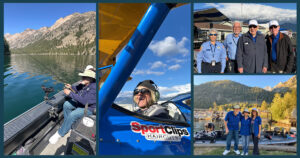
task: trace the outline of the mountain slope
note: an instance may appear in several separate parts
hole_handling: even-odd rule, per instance
[[[8,43],[6,39],[4,37],[4,55],[10,55],[10,48]]]
[[[59,19],[50,27],[43,27],[37,30],[31,29],[27,29],[23,32],[14,34],[13,35],[7,34],[5,36],[10,46],[12,53],[33,54],[83,54],[95,54],[96,52],[95,40],[96,36],[96,13],[93,11],[89,12],[83,13],[75,13]]]
[[[261,88],[255,87],[249,87],[236,82],[231,81],[227,80],[223,80],[221,81],[216,81],[205,83],[200,85],[196,85],[194,88],[194,107],[197,108],[207,108],[212,107],[214,101],[218,105],[232,103],[246,102],[251,103],[260,103],[264,100],[269,103],[273,100],[274,92],[267,91]]]
[[[220,105],[232,103],[246,102],[251,103],[256,103],[260,104],[264,99],[267,103],[271,103],[273,99],[275,93],[283,94],[286,92],[296,88],[297,82],[296,76],[293,76],[287,81],[283,83],[279,83],[272,88],[268,86],[263,89],[256,87],[249,87],[245,85],[229,80],[225,80],[209,82],[199,85],[194,85],[194,108],[208,108],[212,106],[215,101],[217,105]]]

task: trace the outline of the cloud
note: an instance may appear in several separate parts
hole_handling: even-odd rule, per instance
[[[178,64],[176,64],[171,66],[167,69],[174,71],[180,68],[181,66]]]
[[[182,63],[186,61],[187,60],[189,59],[183,59],[171,58],[173,59],[169,59],[168,58],[167,63],[173,62],[178,63]]]
[[[255,19],[259,21],[263,21],[278,20],[280,24],[287,23],[292,23],[296,24],[297,20],[297,14],[296,10],[288,9],[277,8],[275,7],[261,4],[247,3],[221,3],[217,4],[209,3],[204,4],[207,6],[215,7],[221,11],[221,12],[232,20],[248,21],[250,19]]]
[[[167,65],[160,61],[158,61],[154,62],[151,66],[150,69],[154,69],[159,68],[166,67]]]
[[[182,37],[181,41],[177,42],[175,38],[170,36],[167,36],[164,40],[158,41],[152,41],[149,46],[149,48],[155,55],[160,56],[170,56],[180,54],[182,54],[182,56],[186,56],[189,52],[189,49],[185,48],[185,44],[188,42],[188,38],[184,37]]]
[[[191,85],[189,82],[188,84],[178,85],[177,85],[170,87],[158,87],[159,89],[160,94],[161,92],[162,97],[173,97],[179,94],[186,93],[186,92],[190,92],[191,90]]]
[[[159,76],[164,74],[165,72],[158,71],[146,70],[136,70],[131,74],[136,75],[155,75]]]
[[[122,91],[118,94],[117,98],[122,97],[132,97],[133,93],[132,91]]]

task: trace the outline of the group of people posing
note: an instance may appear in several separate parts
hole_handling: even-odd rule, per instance
[[[253,155],[259,155],[259,152],[258,143],[261,136],[261,125],[262,121],[260,117],[256,108],[252,108],[251,114],[251,116],[249,111],[246,107],[241,114],[239,105],[235,105],[234,110],[227,113],[224,120],[225,130],[226,135],[227,133],[226,144],[226,148],[224,152],[223,151],[223,155],[227,155],[230,151],[231,141],[234,140],[234,151],[237,155],[242,154],[240,155],[248,155],[249,138],[252,137],[253,143]],[[239,140],[239,132],[242,137],[242,145],[243,149],[241,154],[240,152],[238,148]],[[241,123],[241,126],[238,125]]]
[[[218,33],[216,29],[211,29],[209,32],[209,41],[203,43],[200,48],[199,52],[197,52],[197,67],[198,73],[225,73],[223,72],[232,73],[265,73],[268,71],[271,73],[291,73],[293,68],[294,60],[294,55],[290,38],[286,35],[280,32],[280,27],[278,21],[274,20],[269,22],[269,29],[271,35],[265,36],[258,31],[259,26],[257,20],[249,20],[249,30],[246,34],[241,34],[241,22],[233,22],[233,33],[226,36],[224,43],[216,41]]]

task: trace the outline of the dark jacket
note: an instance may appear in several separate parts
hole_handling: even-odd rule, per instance
[[[272,40],[273,42],[272,36],[267,36],[267,42],[266,42],[269,59],[269,63],[273,62],[274,63],[276,64],[280,71],[281,70],[285,72],[290,73],[291,73],[293,67],[294,61],[294,54],[292,48],[292,44],[290,38],[286,35],[280,32],[279,39],[276,46],[277,50],[276,54],[277,58],[277,61],[275,62],[272,61]]]
[[[79,106],[84,108],[84,107],[88,102],[89,106],[88,108],[92,113],[96,108],[96,83],[91,83],[87,86],[82,86],[84,85],[80,84],[77,86],[72,86],[72,90],[73,88],[76,93],[74,93],[71,91],[69,95],[71,98],[79,103]]]
[[[265,39],[264,35],[257,33],[256,38],[256,42],[253,42],[252,37],[252,35],[248,32],[247,32],[240,37],[238,41],[237,50],[237,60],[238,68],[243,68],[244,73],[262,73],[263,66],[264,67],[268,68],[268,59],[267,48],[265,43]]]
[[[136,112],[143,115],[150,117],[154,117],[166,119],[170,119],[169,112],[167,109],[167,108],[161,106],[157,104],[155,104],[151,105],[148,109],[144,110],[138,109]]]

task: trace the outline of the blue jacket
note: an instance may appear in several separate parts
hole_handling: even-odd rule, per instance
[[[240,112],[235,116],[233,111],[231,111],[227,113],[225,117],[225,121],[227,121],[227,126],[230,131],[233,130],[239,130],[239,123],[241,119],[242,116]]]
[[[71,91],[69,95],[71,98],[79,103],[79,107],[80,106],[84,107],[88,102],[89,106],[88,109],[93,112],[96,108],[96,83],[91,83],[87,86],[82,86],[84,85],[80,84],[77,86],[72,86],[72,90],[73,88],[76,93],[75,93]]]
[[[219,62],[221,62],[221,72],[224,72],[224,70],[226,66],[226,52],[225,48],[223,44],[217,41],[216,41],[215,45],[212,45],[210,41],[207,42],[203,43],[201,46],[201,50],[197,55],[197,68],[199,73],[201,73],[201,64],[202,62],[211,63],[213,59],[214,60],[218,63]]]
[[[254,121],[254,127],[253,125],[254,129],[254,136],[258,136],[259,132],[259,124],[260,126],[262,121],[260,116],[257,116]]]
[[[242,135],[249,136],[250,134],[250,132],[251,128],[250,130],[251,126],[251,119],[249,116],[246,120],[245,117],[241,117],[241,125],[240,134]]]

